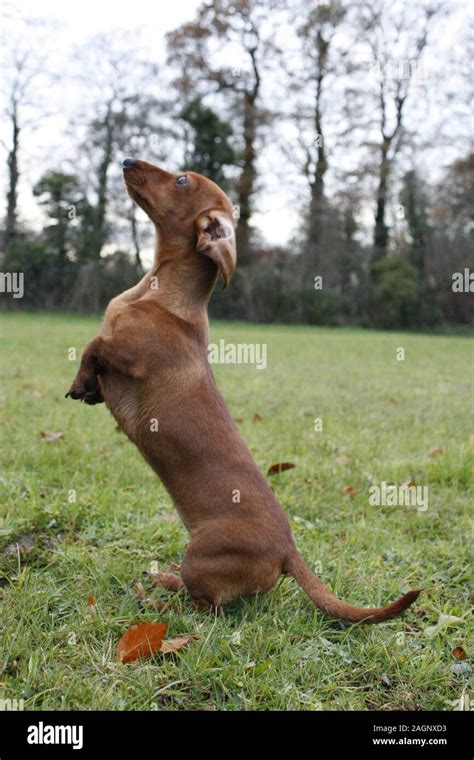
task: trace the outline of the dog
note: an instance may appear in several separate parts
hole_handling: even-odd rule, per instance
[[[180,576],[166,572],[151,575],[156,584],[176,591],[184,586],[197,607],[216,611],[235,598],[270,591],[282,574],[290,574],[325,614],[348,621],[380,622],[398,616],[414,602],[421,590],[412,590],[384,608],[359,608],[337,598],[307,565],[297,551],[287,517],[255,463],[227,409],[213,377],[207,354],[209,340],[207,305],[219,275],[227,289],[237,264],[232,201],[214,182],[194,172],[172,173],[140,160],[126,159],[123,163],[124,180],[129,195],[146,213],[156,228],[155,264],[137,285],[111,300],[105,312],[101,332],[84,349],[79,370],[66,396],[92,405],[104,401],[119,425],[164,483],[191,538],[180,568]]]

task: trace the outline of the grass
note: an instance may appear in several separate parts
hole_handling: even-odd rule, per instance
[[[421,586],[427,589],[406,617],[377,626],[355,626],[331,621],[319,612],[291,578],[283,578],[270,594],[233,603],[219,619],[193,610],[184,594],[147,589],[165,602],[162,611],[139,604],[132,587],[155,560],[162,570],[179,561],[187,536],[162,485],[123,435],[104,406],[88,407],[63,398],[78,365],[67,357],[71,346],[79,352],[98,329],[98,319],[67,316],[2,314],[4,370],[1,404],[6,423],[0,518],[0,595],[1,601],[0,696],[24,700],[25,709],[172,710],[335,710],[453,710],[466,691],[470,667],[451,653],[456,646],[472,652],[468,636],[468,506],[473,477],[474,439],[470,425],[472,394],[472,339],[467,337],[423,336],[364,331],[217,323],[212,326],[212,340],[268,343],[268,368],[262,372],[251,366],[216,365],[215,373],[226,400],[262,471],[280,460],[294,462],[296,467],[273,477],[271,483],[290,520],[301,553],[339,596],[359,605],[385,604],[407,589]],[[124,630],[135,621],[166,621],[170,637],[191,633],[199,636],[180,652],[125,666],[114,662],[115,645]],[[429,508],[424,513],[412,507],[370,505],[369,487],[382,481],[396,484],[410,480],[429,487]],[[62,440],[41,441],[40,432],[64,432]],[[458,618],[433,630],[442,614]],[[405,361],[396,361],[396,348],[405,348]],[[323,432],[314,432],[314,419],[322,418]],[[340,493],[345,486],[354,486],[355,496]],[[427,454],[431,447],[443,447],[436,456]],[[257,411],[263,420],[252,422]]]

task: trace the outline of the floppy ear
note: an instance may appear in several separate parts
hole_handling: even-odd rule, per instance
[[[197,241],[197,251],[206,255],[214,261],[224,279],[224,290],[228,287],[236,266],[236,247],[233,220],[222,211],[210,211],[201,215],[196,219]]]

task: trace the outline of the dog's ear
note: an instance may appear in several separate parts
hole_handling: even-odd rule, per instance
[[[199,216],[196,220],[197,242],[197,251],[206,255],[215,262],[224,280],[224,290],[228,287],[236,266],[236,246],[233,220],[224,212],[215,210],[207,212]]]

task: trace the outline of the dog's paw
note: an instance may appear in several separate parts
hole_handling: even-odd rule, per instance
[[[96,375],[92,378],[85,378],[78,375],[72,384],[68,392],[66,393],[65,398],[71,397],[74,400],[80,400],[89,405],[93,405],[104,402]]]

